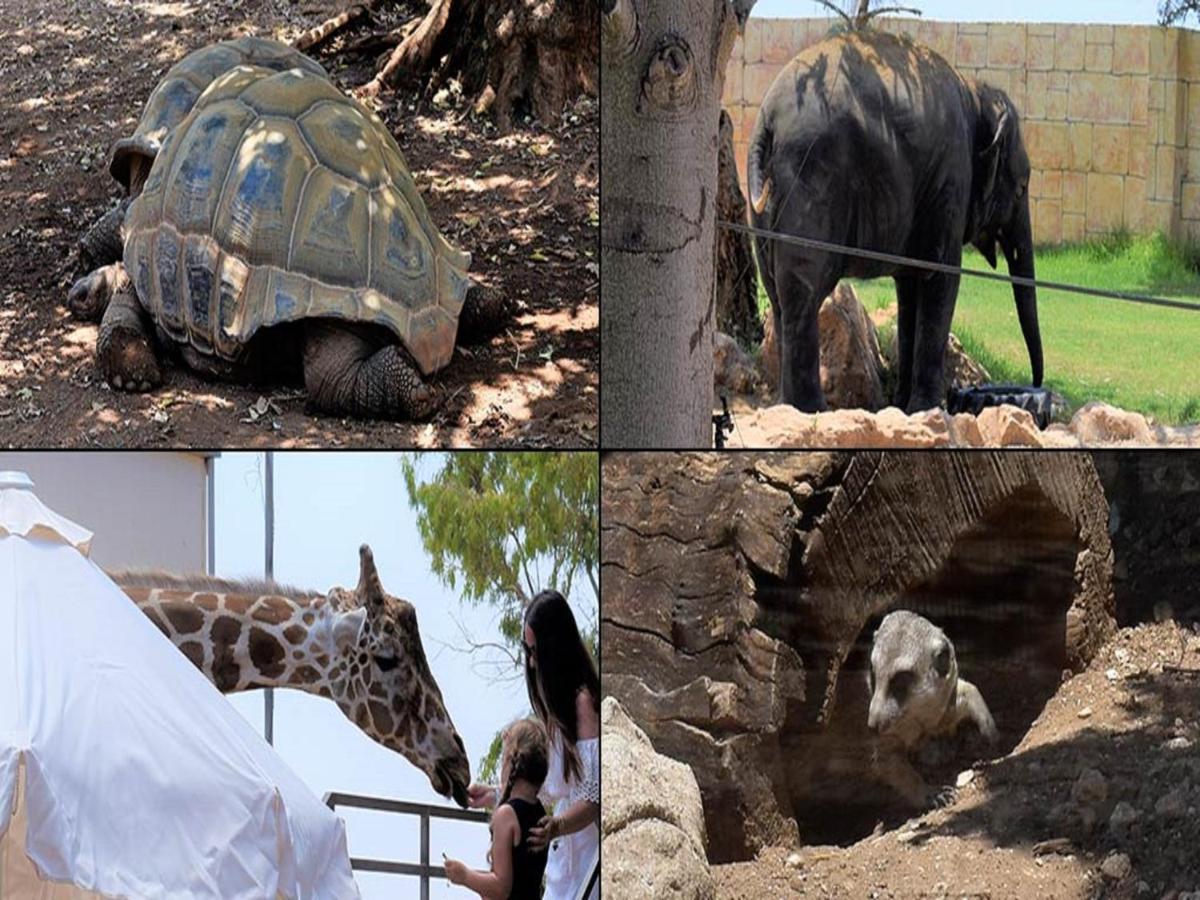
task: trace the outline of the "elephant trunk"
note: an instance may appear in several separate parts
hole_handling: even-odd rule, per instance
[[[1031,223],[1027,199],[1008,229],[1001,236],[1000,242],[1005,255],[1010,276],[1035,279],[1035,269]],[[1033,387],[1041,387],[1043,379],[1043,357],[1037,311],[1036,289],[1031,286],[1013,284],[1013,293],[1020,325],[1031,363]]]

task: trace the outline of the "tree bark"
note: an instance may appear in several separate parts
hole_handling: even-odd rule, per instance
[[[527,105],[542,123],[553,123],[568,103],[584,93],[596,92],[599,49],[596,40],[597,0],[438,0],[434,0],[427,14],[396,47],[373,80],[359,89],[360,96],[373,96],[386,85],[409,74],[434,72],[439,80],[456,75],[479,112],[491,112],[501,132],[510,131],[515,111]]]
[[[716,227],[716,251],[717,329],[731,336],[747,351],[757,346],[763,341],[763,323],[759,314],[757,298],[757,274],[749,235]],[[747,205],[739,183],[733,147],[733,126],[728,114],[723,108],[720,116],[717,220],[747,224]]]
[[[625,447],[708,447],[712,441],[712,338],[715,316],[713,256],[717,183],[717,127],[726,66],[738,30],[755,0],[602,0],[602,208],[602,368],[605,374],[601,424],[603,445]]]

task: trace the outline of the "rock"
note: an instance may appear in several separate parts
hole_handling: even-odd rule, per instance
[[[820,339],[820,378],[826,401],[832,410],[855,409],[880,410],[885,404],[881,378],[882,360],[875,328],[850,284],[842,282],[822,303],[818,316]],[[780,383],[779,360],[773,317],[768,314],[765,318],[761,362],[764,379],[771,391],[778,392]]]
[[[1158,799],[1154,808],[1157,815],[1169,818],[1184,817],[1187,813],[1187,799],[1184,787],[1176,787]]]
[[[821,383],[830,409],[864,409],[872,411],[881,409],[885,403],[880,375],[882,362],[875,328],[850,284],[842,281],[821,306],[818,317],[820,336],[820,361]]]
[[[1083,719],[1090,718],[1093,713],[1092,707],[1088,706],[1080,710],[1077,714],[1078,718]]]
[[[1086,445],[1121,443],[1152,444],[1156,442],[1153,430],[1143,415],[1119,409],[1100,402],[1090,402],[1076,412],[1071,421],[1070,428]]]
[[[952,388],[960,388],[986,384],[992,381],[991,376],[983,366],[968,355],[958,338],[952,332],[948,338],[944,359],[942,397],[947,396]],[[898,366],[898,343],[897,332],[893,330],[886,351],[887,366],[895,372]]]
[[[752,406],[734,410],[746,448],[838,449],[844,447],[1027,447],[1068,448],[1148,444],[1167,447],[1200,447],[1200,426],[1155,427],[1136,440],[1128,438],[1126,430],[1098,429],[1096,419],[1107,411],[1127,416],[1132,414],[1094,403],[1079,412],[1069,426],[1055,423],[1040,431],[1030,413],[1011,406],[989,407],[976,416],[966,413],[951,416],[939,409],[908,415],[890,407],[874,413],[861,409],[842,409],[820,414],[805,414],[781,404],[758,408]],[[765,382],[774,390],[777,384],[773,340],[769,333],[760,362]]]
[[[786,867],[793,869],[800,869],[803,865],[803,859],[799,853],[790,853],[785,862]]]
[[[943,396],[949,393],[950,388],[960,388],[990,383],[992,378],[983,365],[976,361],[968,355],[957,337],[952,332],[948,339],[944,360],[944,383]]]
[[[1128,876],[1132,870],[1132,864],[1127,854],[1114,852],[1109,854],[1102,863],[1100,868],[1102,875],[1111,880],[1118,881]]]
[[[673,900],[712,900],[716,893],[706,859],[704,815],[696,779],[688,766],[656,753],[647,736],[635,725],[615,699],[607,696],[602,703],[601,728],[604,750],[601,775],[606,788],[601,820],[602,852],[605,861],[602,872],[602,894],[609,896],[646,900],[669,897]]]
[[[719,390],[723,388],[738,394],[749,394],[755,391],[759,382],[759,376],[752,361],[733,338],[721,332],[715,332],[713,341],[714,363],[714,386]]]
[[[974,780],[975,774],[974,770],[969,769],[961,772],[958,775],[955,783],[957,788],[962,788],[967,786]]]
[[[828,784],[863,791],[870,804],[871,779],[858,777],[861,758],[838,754],[835,733],[846,685],[866,685],[859,672],[838,672],[870,620],[919,591],[941,596],[943,574],[963,553],[963,540],[998,542],[1012,571],[1035,565],[1022,548],[1040,545],[1031,532],[1049,521],[1072,541],[1066,594],[1029,591],[1022,604],[1051,603],[1072,610],[1055,653],[1070,668],[1082,668],[1114,630],[1107,504],[1089,454],[888,454],[867,452],[612,454],[604,458],[601,557],[605,581],[601,644],[605,691],[617,699],[659,752],[690,765],[703,797],[709,861],[715,864],[751,858],[765,847],[796,846],[798,818],[816,807],[815,795]],[[986,595],[959,597],[960,619],[986,631]],[[817,767],[845,764],[846,770],[823,780]],[[794,610],[803,610],[803,634],[790,625]],[[959,663],[964,672],[983,660],[962,656]],[[1046,672],[1047,687],[1057,686],[1057,668]],[[828,417],[868,414],[843,410]]]
[[[1095,769],[1090,768],[1083,770],[1074,784],[1071,791],[1072,800],[1082,805],[1102,805],[1108,796],[1108,785],[1107,780],[1101,772]]]
[[[985,407],[977,417],[979,431],[982,437],[982,445],[1006,447],[1015,446],[1036,447],[1041,445],[1040,432],[1033,417],[1029,412],[1012,406]]]
[[[1125,834],[1131,824],[1139,818],[1139,814],[1135,807],[1125,801],[1120,801],[1115,806],[1109,818],[1108,827],[1113,834],[1119,837]]]

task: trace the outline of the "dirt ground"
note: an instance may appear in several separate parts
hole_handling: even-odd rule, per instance
[[[467,113],[470,98],[432,98],[416,85],[383,94],[376,107],[397,138],[435,222],[451,240],[473,254],[472,275],[515,302],[514,317],[499,333],[461,345],[449,367],[432,380],[447,402],[429,421],[404,424],[347,420],[309,414],[299,385],[252,387],[204,381],[173,362],[166,366],[164,387],[140,397],[110,390],[94,365],[95,325],[74,320],[65,307],[66,291],[78,273],[75,245],[82,232],[117,200],[120,191],[107,172],[107,151],[115,139],[132,132],[145,100],[164,71],[191,50],[217,40],[253,33],[287,41],[328,17],[339,3],[274,0],[41,0],[0,0],[0,366],[0,446],[499,446],[594,446],[597,440],[599,361],[598,306],[598,112],[596,100],[584,98],[553,128],[526,123],[508,137]],[[406,9],[385,4],[374,23],[358,24],[312,53],[345,90],[369,81],[377,59],[338,52],[352,41],[402,25],[421,4]]]
[[[772,848],[752,862],[713,867],[721,900],[805,897],[852,898],[1152,898],[1194,900],[1200,894],[1200,630],[1167,622],[1121,629],[1083,673],[1067,678],[1014,750],[1002,758],[978,764],[947,805],[888,832],[879,831],[849,847]]]

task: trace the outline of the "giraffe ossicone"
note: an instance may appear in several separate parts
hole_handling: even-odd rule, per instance
[[[428,776],[434,790],[466,808],[470,769],[464,746],[445,708],[441,692],[428,665],[419,634],[415,609],[410,602],[387,594],[382,585],[369,546],[360,546],[360,573],[356,589],[335,587],[322,594],[260,580],[230,580],[201,575],[182,576],[161,572],[120,572],[110,576],[150,619],[224,694],[266,687],[293,687],[332,699],[361,730],[381,744],[405,756]]]

